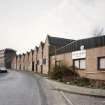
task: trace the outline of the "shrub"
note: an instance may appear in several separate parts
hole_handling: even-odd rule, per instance
[[[64,82],[68,84],[80,86],[85,87],[94,88],[98,88],[105,89],[105,81],[97,80],[93,80],[88,78],[80,77],[77,72],[76,72],[74,67],[72,66],[68,67],[64,65],[60,66],[56,66],[52,69],[53,70],[49,72],[49,77],[52,79],[58,80]]]
[[[51,72],[49,74],[50,78],[53,79],[61,79],[62,78],[62,74],[61,70],[59,66],[55,66]]]
[[[50,71],[49,75],[51,79],[62,80],[60,81],[65,80],[76,77],[77,75],[78,77],[78,75],[74,69],[74,67],[73,66],[69,67],[68,67],[64,65],[60,66],[55,66],[51,72]]]
[[[91,84],[89,79],[87,78],[79,78],[76,83],[78,86],[89,86]]]

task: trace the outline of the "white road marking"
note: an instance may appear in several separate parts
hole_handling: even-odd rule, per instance
[[[70,105],[74,105],[70,99],[65,95],[63,91],[60,91],[61,94]]]

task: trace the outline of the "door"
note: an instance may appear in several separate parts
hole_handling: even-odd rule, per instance
[[[32,71],[34,71],[34,62],[32,62]]]

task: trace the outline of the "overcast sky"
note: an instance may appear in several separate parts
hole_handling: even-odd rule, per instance
[[[39,45],[40,41],[44,41],[45,39],[47,34],[54,36],[67,38],[78,39],[89,37],[91,37],[93,32],[96,27],[102,28],[103,26],[105,29],[105,0],[0,0],[0,49],[5,48],[12,48],[17,50],[17,53],[21,53],[31,50],[29,49],[34,49],[34,47]]]

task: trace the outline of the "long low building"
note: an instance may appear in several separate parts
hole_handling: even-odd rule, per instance
[[[53,37],[48,35],[46,38],[45,43],[41,42],[39,46],[40,47],[35,47],[35,49],[23,54],[19,55],[17,55],[14,59],[12,64],[16,66],[13,66],[13,69],[22,70],[34,71],[40,73],[48,74],[48,73],[55,65],[59,65],[64,64],[68,66],[68,67],[73,66],[77,67],[76,68],[76,71],[81,75],[79,76],[84,77],[99,80],[105,80],[105,35],[101,36],[88,38],[79,40],[65,39],[66,38]]]
[[[105,80],[105,36],[98,36],[100,37],[95,37],[84,39],[78,40],[71,43],[63,47],[56,50],[56,55],[53,51],[50,61],[51,61],[51,64],[52,68],[55,64],[59,65],[63,63],[64,64],[68,66],[69,68],[69,66],[73,66],[77,69],[74,69],[79,73],[81,77],[84,77],[99,80]]]

